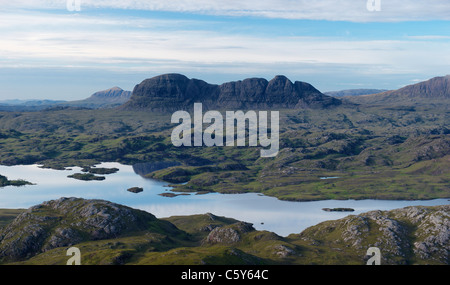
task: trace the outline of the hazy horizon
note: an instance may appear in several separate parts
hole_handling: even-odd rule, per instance
[[[372,1],[380,3],[380,11],[369,11],[366,0],[314,1],[225,1],[96,1],[84,0],[80,2],[80,11],[69,9],[76,0],[0,1],[0,83],[2,87],[0,100],[16,99],[29,100],[63,100],[67,101],[84,99],[96,92],[116,86],[130,91],[144,79],[167,73],[179,73],[215,84],[255,77],[270,79],[277,75],[284,75],[292,81],[306,81],[322,92],[356,89],[396,89],[435,77],[449,75],[450,55],[450,4],[436,0],[424,2],[416,0],[400,1]]]

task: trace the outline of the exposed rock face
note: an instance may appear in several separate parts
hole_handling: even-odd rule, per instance
[[[132,232],[147,230],[150,226],[160,228],[169,233],[175,233],[179,230],[171,224],[156,219],[152,214],[102,200],[87,200],[76,198],[62,198],[57,200],[52,200],[30,208],[19,216],[5,228],[0,231],[0,259],[15,260],[26,259],[36,254],[53,248],[73,245],[83,241],[113,238]]]
[[[440,207],[437,211],[432,211],[428,208],[420,207],[409,207],[402,211],[396,210],[393,212],[400,218],[407,218],[418,228],[415,232],[415,241],[413,244],[413,251],[419,258],[423,259],[438,260],[443,261],[448,264],[450,263],[450,259],[449,255],[450,251],[450,205]]]
[[[255,230],[252,225],[253,224],[243,222],[239,222],[228,226],[218,227],[215,228],[209,233],[204,242],[206,244],[218,244],[216,243],[225,244],[230,244],[235,243],[241,241],[241,235]]]
[[[199,251],[206,254],[205,260],[214,256],[216,248],[226,248],[225,253],[239,263],[258,264],[264,259],[291,264],[309,264],[313,263],[334,264],[365,264],[368,258],[367,251],[370,247],[377,247],[381,254],[381,264],[450,264],[450,205],[428,207],[416,206],[388,211],[372,211],[358,215],[350,215],[339,220],[327,221],[311,227],[300,233],[284,238],[268,231],[256,231],[251,224],[209,214],[172,218],[173,223],[157,219],[151,214],[102,200],[87,200],[75,198],[62,198],[32,207],[18,216],[10,223],[0,230],[0,261],[5,263],[27,259],[45,251],[58,247],[67,247],[86,241],[144,235],[145,237],[137,252],[139,256],[143,254],[151,236],[160,236],[155,242],[162,241],[169,252],[183,252],[189,257],[190,251],[197,259]],[[115,258],[114,263],[122,263],[134,253],[130,251],[123,251]],[[185,245],[174,240],[186,240],[192,247],[193,241],[202,243],[198,246],[193,246],[192,251],[186,250]],[[164,262],[168,252],[162,251],[159,258]],[[218,245],[212,252],[206,250],[212,245]],[[97,245],[93,243],[90,248],[97,252]],[[188,235],[179,229],[185,229],[193,235]],[[170,250],[180,246],[184,248],[176,251]],[[151,256],[155,257],[158,253],[154,251]]]
[[[352,248],[360,252],[361,256],[365,256],[365,252],[370,246],[378,247],[381,252],[383,264],[407,264],[417,262],[435,264],[449,264],[450,242],[450,204],[441,206],[429,207],[416,206],[388,211],[372,211],[355,216],[351,215],[343,219],[321,223],[306,230],[300,234],[300,238],[310,241],[312,245],[327,244],[334,248]]]
[[[394,218],[389,217],[389,215],[385,215],[380,211],[372,211],[365,215],[369,220],[374,221],[376,225],[379,232],[379,235],[374,244],[375,247],[383,248],[384,252],[397,257],[401,257],[402,259],[401,263],[405,262],[406,257],[409,253],[409,249],[411,245],[408,237],[409,231],[406,224],[401,222]]]
[[[169,112],[192,109],[194,103],[198,102],[203,104],[204,109],[215,109],[220,110],[225,108],[240,109],[259,109],[316,107],[320,108],[342,104],[340,100],[323,94],[308,83],[297,81],[293,83],[284,76],[277,76],[269,81],[262,78],[251,78],[240,81],[230,82],[219,85],[210,84],[204,81],[196,79],[190,79],[183,75],[177,74],[165,74],[145,80],[134,88],[131,100],[119,108],[129,110],[143,109],[156,111]]]
[[[278,256],[283,258],[287,257],[291,255],[297,254],[294,250],[286,246],[286,245],[279,244],[274,246],[274,254]]]

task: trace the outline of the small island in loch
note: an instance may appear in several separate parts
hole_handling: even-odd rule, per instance
[[[332,212],[352,212],[355,210],[352,208],[322,208],[323,211]]]
[[[97,181],[105,180],[105,177],[103,176],[99,176],[89,173],[74,173],[76,174],[68,175],[69,178],[72,178],[80,180],[86,181],[99,180]]]
[[[132,187],[126,190],[133,193],[139,193],[143,191],[143,188],[141,187]]]
[[[17,180],[8,180],[8,178],[2,175],[0,175],[0,187],[11,186],[18,186],[31,185],[33,184],[29,182],[21,179]]]

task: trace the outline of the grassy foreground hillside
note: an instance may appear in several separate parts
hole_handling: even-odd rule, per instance
[[[0,264],[65,264],[69,258],[66,254],[68,247],[77,246],[81,253],[81,264],[146,264],[183,264],[187,265],[206,264],[252,265],[277,264],[365,264],[368,258],[367,251],[369,247],[379,247],[381,255],[381,264],[449,264],[450,205],[429,207],[416,206],[388,211],[373,211],[357,215],[351,215],[338,220],[323,222],[300,233],[282,237],[267,231],[257,231],[248,223],[210,214],[172,217],[161,220],[148,213],[102,200],[88,200],[73,198],[63,198],[38,205],[26,210],[0,210],[0,219],[3,223],[0,229]]]

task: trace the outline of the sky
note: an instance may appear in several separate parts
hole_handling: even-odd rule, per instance
[[[450,74],[450,1],[446,0],[253,0],[174,0],[170,1],[106,0],[0,0],[0,100],[13,99],[36,99],[75,100],[87,98],[95,92],[117,86],[130,91],[144,79],[167,73],[179,73],[215,84],[255,77],[271,79],[277,75],[285,75],[292,81],[302,81],[310,83],[322,92],[361,88],[396,89],[435,77]]]

